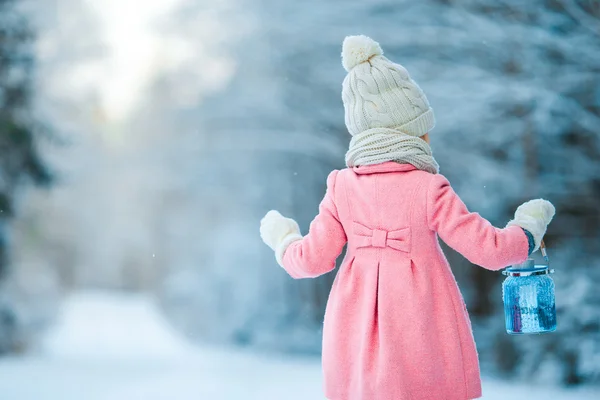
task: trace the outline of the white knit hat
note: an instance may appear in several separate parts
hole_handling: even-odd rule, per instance
[[[392,62],[383,56],[383,52],[379,44],[366,36],[347,36],[343,42],[342,63],[348,74],[343,83],[342,97],[345,110],[345,118],[346,126],[352,136],[372,128],[392,128],[409,135],[419,137],[429,132],[435,126],[435,120],[433,112],[425,95],[421,89],[410,77],[406,69],[400,65]]]

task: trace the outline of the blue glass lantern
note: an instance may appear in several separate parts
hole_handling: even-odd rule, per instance
[[[547,265],[536,265],[534,259],[528,259],[525,263],[508,268],[501,273],[507,276],[503,283],[503,297],[506,325],[506,329],[509,334],[537,334],[555,331],[557,327],[555,305],[555,284],[550,276],[554,271]],[[547,262],[548,258],[545,253],[545,249],[541,250]]]

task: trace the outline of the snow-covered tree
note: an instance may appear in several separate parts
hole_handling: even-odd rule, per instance
[[[10,257],[9,220],[14,216],[23,184],[29,181],[38,184],[49,184],[50,176],[39,155],[37,144],[36,128],[30,112],[31,84],[33,64],[32,46],[33,34],[24,15],[17,10],[18,1],[14,0],[0,0],[0,282],[4,281],[9,273]],[[0,283],[0,353],[13,349],[18,345],[18,319],[13,307],[11,298],[5,291],[4,285]]]

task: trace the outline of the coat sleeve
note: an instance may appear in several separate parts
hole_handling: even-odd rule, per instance
[[[285,251],[282,258],[282,265],[289,275],[296,279],[317,277],[334,269],[336,260],[341,253],[347,239],[345,232],[339,218],[335,201],[335,184],[338,171],[336,170],[329,174],[327,181],[327,191],[319,207],[319,213],[311,223],[308,234],[301,239],[291,243]]]
[[[430,229],[436,231],[442,240],[473,263],[491,270],[498,270],[511,265],[524,262],[528,256],[528,239],[523,229],[517,226],[513,226],[503,229],[495,228],[492,224],[477,213],[471,213],[450,185],[447,179],[441,175],[435,175],[430,181],[427,198],[427,208],[428,222]]]

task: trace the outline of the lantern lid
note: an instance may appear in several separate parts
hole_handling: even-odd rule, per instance
[[[549,266],[544,264],[536,265],[534,259],[527,259],[524,263],[512,266],[502,271],[502,274],[508,276],[529,276],[542,275],[554,273],[554,269],[549,269]]]

